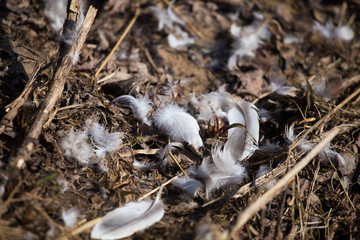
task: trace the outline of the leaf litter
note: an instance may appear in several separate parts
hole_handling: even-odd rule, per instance
[[[312,2],[307,5],[298,1],[278,2],[194,1],[180,2],[144,1],[140,5],[127,1],[89,1],[101,10],[94,24],[77,64],[72,70],[54,116],[43,129],[36,148],[20,175],[12,169],[10,161],[31,123],[38,105],[45,97],[52,69],[46,63],[55,61],[61,26],[59,16],[49,12],[51,1],[39,2],[8,0],[2,9],[0,60],[0,99],[2,119],[13,100],[20,95],[36,63],[42,64],[30,97],[0,137],[0,219],[2,227],[0,239],[57,239],[91,239],[91,229],[82,227],[102,216],[99,227],[114,210],[145,203],[142,212],[146,218],[155,219],[133,230],[134,224],[117,226],[111,224],[113,230],[125,228],[131,239],[226,239],[236,224],[238,214],[272,187],[283,175],[285,171],[299,161],[324,137],[323,133],[341,124],[352,125],[351,130],[340,134],[306,167],[299,173],[290,185],[231,237],[239,239],[328,238],[359,238],[360,182],[358,160],[360,143],[359,126],[359,98],[357,94],[339,108],[335,107],[353,95],[360,86],[357,66],[360,62],[357,30],[360,26],[356,11],[360,7],[356,1],[337,3]],[[126,38],[98,75],[99,84],[94,83],[91,77],[114,45],[132,17],[137,7],[141,7],[141,14]],[[137,201],[156,189],[164,183],[161,199]],[[151,206],[161,200],[161,207],[152,215]],[[326,120],[308,133],[309,129],[326,116]],[[129,222],[145,222],[137,217]],[[25,53],[24,47],[31,50],[32,54]],[[104,236],[117,239],[120,235]]]

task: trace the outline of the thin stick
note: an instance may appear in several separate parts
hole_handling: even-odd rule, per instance
[[[325,138],[313,148],[310,152],[281,179],[274,186],[258,199],[253,203],[248,206],[238,217],[237,223],[233,228],[229,236],[229,239],[234,237],[238,230],[242,228],[258,211],[265,207],[267,203],[273,200],[294,178],[314,157],[318,155],[331,140],[342,131],[348,130],[350,128],[342,126],[336,127],[331,130],[327,133]]]
[[[335,112],[341,108],[346,104],[360,93],[360,88],[359,88],[349,96],[339,104],[333,109],[330,111],[322,118],[314,124],[311,128],[307,130],[303,136],[302,135],[301,139],[305,139],[314,129],[318,127],[323,123],[327,121]],[[301,142],[302,141],[298,141],[295,145],[294,147],[296,147],[299,142]]]
[[[91,228],[102,219],[102,217],[98,217],[98,218],[92,220],[85,223],[79,227],[72,231],[71,232],[69,235],[71,236],[75,236]],[[68,236],[64,236],[57,238],[57,240],[67,240],[68,238]]]
[[[27,83],[22,93],[11,103],[9,107],[5,108],[10,108],[8,112],[6,114],[1,120],[0,125],[0,136],[10,124],[16,116],[20,107],[22,107],[27,99],[28,99],[30,93],[32,92],[35,81],[38,73],[41,68],[37,63],[37,66],[35,66],[35,69],[30,79]]]
[[[171,150],[171,148],[169,148],[169,154],[173,160],[178,166],[180,169],[189,180],[189,177],[182,167],[181,166],[180,164],[172,153]],[[170,136],[168,140],[169,144],[171,143]]]
[[[74,64],[74,56],[78,56],[82,49],[91,26],[95,18],[97,11],[93,6],[90,6],[82,26],[78,33],[77,37],[71,46],[63,42],[60,47],[58,61],[52,80],[51,80],[48,93],[38,110],[33,123],[22,145],[19,149],[17,154],[11,161],[11,165],[20,169],[24,167],[26,161],[35,147],[35,142],[38,138],[45,123],[62,93],[68,73]],[[67,18],[64,24],[63,38],[67,39],[66,34],[73,31],[77,24],[80,14],[79,0],[72,0],[68,10]]]
[[[131,157],[135,155],[141,154],[146,155],[152,155],[156,154],[159,150],[160,149],[139,149],[135,150],[132,150],[132,152],[128,152],[119,154],[120,156],[124,158],[125,157]]]
[[[169,184],[173,181],[179,177],[177,176],[176,176],[172,178],[167,181],[158,187],[154,189],[148,193],[139,198],[138,201],[140,201],[151,195],[159,190],[160,188],[165,186]]]
[[[140,8],[137,8],[134,16],[125,30],[113,48],[109,54],[102,63],[99,68],[94,75],[94,79],[95,81],[97,77],[106,64],[122,42],[130,31],[137,19],[140,14]]]

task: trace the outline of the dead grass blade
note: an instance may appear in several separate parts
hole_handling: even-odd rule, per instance
[[[96,15],[97,11],[93,6],[90,6],[80,30],[79,29],[78,36],[70,47],[65,44],[61,44],[59,51],[58,63],[54,72],[53,78],[50,82],[48,93],[38,110],[33,123],[30,128],[30,129],[25,138],[24,142],[20,147],[16,156],[11,161],[12,166],[14,166],[19,169],[24,167],[26,161],[35,147],[35,140],[37,140],[45,123],[61,95],[63,91],[67,76],[69,73],[74,63],[73,60],[73,56],[78,56],[82,50],[84,44],[91,27]],[[67,18],[64,24],[64,34],[66,34],[66,29],[73,29],[73,23],[77,24],[80,14],[80,5],[78,0],[72,0],[68,10]]]
[[[102,63],[99,68],[94,75],[93,81],[96,81],[96,79],[99,74],[114,53],[130,31],[140,14],[141,12],[140,8],[137,8],[134,16],[117,42],[109,54]],[[96,82],[95,83],[96,85]]]
[[[258,199],[253,203],[248,206],[243,212],[239,214],[237,222],[231,231],[229,239],[234,237],[238,230],[242,228],[258,211],[265,207],[267,203],[274,199],[286,186],[291,183],[296,175],[316,156],[322,151],[327,144],[331,142],[331,140],[341,132],[348,130],[351,127],[348,125],[342,125],[332,129],[327,133],[325,138],[319,143],[296,165],[281,179],[274,186]]]

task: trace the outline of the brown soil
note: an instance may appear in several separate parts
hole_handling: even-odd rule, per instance
[[[245,163],[248,176],[240,186],[219,194],[220,200],[208,205],[205,197],[189,198],[181,190],[170,184],[165,187],[162,197],[166,207],[164,217],[154,225],[133,235],[128,239],[205,239],[201,226],[218,238],[235,226],[239,213],[266,191],[263,187],[251,187],[239,197],[232,197],[232,191],[254,181],[259,165],[266,164],[275,170],[287,165],[292,166],[304,156],[300,151],[291,149],[285,138],[285,127],[294,123],[296,134],[302,134],[359,88],[360,36],[359,1],[242,1],[224,0],[175,2],[174,6],[188,23],[186,29],[194,37],[194,27],[203,35],[192,45],[182,50],[174,50],[168,46],[166,32],[157,30],[157,20],[147,7],[153,5],[164,9],[168,6],[162,1],[116,1],[96,2],[99,11],[86,42],[78,63],[70,72],[62,95],[56,106],[57,112],[43,128],[34,150],[21,171],[15,170],[10,161],[18,151],[34,118],[36,110],[46,95],[61,37],[51,29],[44,15],[44,1],[24,0],[4,0],[0,4],[0,118],[4,117],[8,107],[20,94],[35,71],[35,85],[28,99],[0,137],[0,239],[55,239],[64,235],[69,239],[90,239],[90,228],[74,236],[70,233],[86,222],[103,216],[114,208],[138,199],[175,176],[183,174],[172,160],[164,167],[140,172],[131,165],[135,160],[151,163],[159,161],[154,154],[129,155],[134,149],[157,149],[167,144],[167,137],[137,121],[128,108],[110,103],[115,97],[125,94],[135,95],[140,94],[154,96],[168,85],[176,86],[171,100],[181,104],[194,92],[198,95],[224,89],[236,99],[254,100],[261,113],[264,108],[269,112],[268,119],[260,124],[260,149]],[[292,184],[270,202],[233,236],[234,239],[360,239],[360,165],[347,174],[340,172],[337,165],[316,158],[297,175]],[[126,136],[120,149],[102,160],[109,170],[103,171],[98,164],[83,166],[73,159],[65,157],[59,141],[71,128],[80,129],[90,117],[97,119],[110,132],[124,132]],[[252,23],[254,12],[263,14],[271,35],[256,51],[255,57],[240,60],[236,70],[228,71],[226,67],[233,40],[229,31],[232,22],[229,18],[238,8],[241,12],[237,21],[244,25]],[[360,97],[356,96],[306,137],[315,143],[320,141],[323,133],[341,124],[355,124],[351,131],[341,133],[331,143],[333,149],[343,155],[349,155],[358,164],[360,141],[359,127],[360,117]],[[356,34],[353,40],[345,42],[335,39],[327,39],[313,30],[314,20],[324,24],[328,20],[350,26]],[[111,50],[132,18],[137,7],[141,7],[142,12],[128,35],[96,79],[100,80],[111,75],[110,79],[99,84],[92,81],[92,77],[101,63]],[[276,76],[285,79],[286,85],[298,88],[297,97],[287,97],[269,93],[269,84]],[[187,146],[174,154],[185,170],[200,164],[202,159]],[[78,224],[71,228],[66,228],[61,217],[62,210],[77,206],[81,214]],[[209,155],[212,143],[220,139],[214,130],[203,124],[200,132],[205,144],[202,154]],[[306,87],[306,82],[326,81],[326,97],[318,95]],[[303,39],[302,43],[284,44],[283,39],[288,36],[297,36]],[[341,184],[345,176],[349,186]],[[277,146],[271,149],[267,147],[269,143]],[[67,190],[62,186],[67,181]]]

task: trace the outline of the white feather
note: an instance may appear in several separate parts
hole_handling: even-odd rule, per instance
[[[74,129],[70,129],[70,131],[62,138],[61,142],[61,146],[63,150],[66,157],[72,157],[76,159],[82,164],[86,164],[93,163],[97,158],[93,148],[92,147],[88,142],[87,144],[88,136],[86,131],[74,131]]]
[[[190,37],[189,34],[183,31],[179,28],[175,28],[177,29],[176,33],[176,37],[174,34],[170,33],[168,36],[168,43],[171,48],[178,50],[182,50],[190,45],[195,43],[195,38]]]
[[[145,200],[137,202],[131,202],[106,214],[101,221],[96,224],[91,233],[91,238],[100,239],[115,239],[124,238],[130,236],[134,233],[138,231],[142,230],[152,225],[158,221],[163,217],[164,213],[164,207],[161,199],[160,198],[162,187],[154,201],[149,200]]]
[[[161,165],[163,166],[167,164],[167,155],[169,154],[169,150],[176,150],[178,148],[182,148],[183,146],[183,144],[178,142],[173,142],[166,144],[166,146],[160,149],[159,150],[156,154],[158,158],[162,161]]]
[[[113,100],[113,102],[119,102],[125,105],[126,105],[132,109],[134,117],[146,124],[150,126],[151,126],[151,122],[147,117],[148,114],[150,110],[152,110],[150,103],[147,98],[139,96],[136,98],[130,95],[122,95]]]
[[[338,168],[341,172],[343,176],[352,176],[357,166],[357,162],[356,159],[357,159],[354,155],[347,153],[339,154],[343,159],[344,160],[338,159]]]
[[[251,103],[244,101],[240,101],[235,107],[235,109],[231,109],[234,113],[231,115],[240,117],[242,112],[242,117],[237,120],[241,123],[245,118],[245,122],[246,132],[244,129],[237,127],[230,132],[231,134],[228,139],[224,146],[224,150],[234,155],[234,158],[240,161],[250,157],[258,147],[257,146],[259,139],[259,130],[260,128],[259,123],[259,119],[257,111],[257,107]],[[231,121],[237,122],[236,118]],[[236,110],[239,112],[235,114]]]
[[[190,114],[186,113],[185,109],[173,104],[171,104],[166,106],[160,110],[155,114],[154,119],[155,126],[165,134],[169,135],[173,141],[184,141],[194,145],[197,148],[201,147],[204,144],[199,134],[200,127],[195,119]]]
[[[190,169],[189,171],[189,175],[195,178],[199,179],[203,181],[206,181],[211,173],[211,172],[213,168],[213,164],[209,161],[211,160],[210,157],[205,157],[202,162],[201,165],[194,169]]]
[[[85,125],[82,130],[75,131],[72,129],[62,138],[61,142],[61,146],[64,151],[64,155],[67,157],[72,157],[78,160],[82,164],[90,164],[96,162],[102,158],[104,158],[106,154],[116,151],[122,144],[122,140],[125,134],[121,132],[108,133],[105,129],[105,127],[96,122],[92,119],[88,119],[85,123]],[[87,141],[90,140],[91,144]]]
[[[135,169],[142,170],[148,170],[156,168],[160,165],[160,163],[150,164],[146,164],[135,159],[134,158],[133,166]]]
[[[67,0],[47,0],[45,6],[44,12],[45,16],[49,19],[51,28],[56,32],[60,32],[61,28],[62,29],[66,13]]]
[[[62,218],[64,222],[66,227],[72,227],[78,222],[78,218],[80,213],[78,208],[76,207],[72,207],[72,208],[65,210],[63,208],[62,213]]]
[[[105,157],[105,153],[110,153],[116,151],[122,143],[122,140],[124,136],[124,133],[120,132],[108,133],[105,128],[105,127],[94,121],[90,119],[88,119],[87,121],[86,119],[86,124],[85,128],[93,141],[93,143],[96,148],[95,152],[98,157],[101,158]]]
[[[234,158],[232,153],[226,151],[221,149],[221,146],[218,145],[212,149],[212,157],[214,164],[214,166],[206,182],[206,195],[208,199],[210,195],[213,190],[232,185],[241,183],[241,182],[246,175],[245,172],[245,168],[239,163]]]
[[[320,32],[324,37],[338,39],[342,41],[349,41],[353,39],[354,37],[354,32],[350,27],[346,26],[341,26],[340,24],[336,27],[335,28],[333,24],[330,20],[328,21],[327,21],[325,25],[321,25],[319,22],[315,21],[315,24],[313,28],[315,32]]]
[[[150,6],[149,9],[154,13],[158,20],[158,31],[162,30],[166,27],[170,29],[173,29],[173,26],[175,23],[185,26],[185,22],[181,19],[173,12],[171,8],[171,4],[170,4],[166,11],[159,8],[155,6]]]
[[[192,100],[192,103],[199,109],[199,113],[198,120],[201,121],[210,122],[211,125],[214,125],[214,118],[217,117],[223,118],[227,117],[227,113],[226,112],[230,107],[233,103],[233,101],[230,94],[225,92],[211,92],[209,93],[201,96],[199,101],[196,101]]]
[[[56,32],[60,33],[63,27],[64,21],[66,16],[67,0],[46,0],[44,12],[44,14],[48,19],[50,23],[51,28]],[[80,1],[81,5],[80,17],[78,25],[77,30],[79,30],[84,20],[86,9],[87,11],[86,7],[88,6],[87,1],[83,0],[84,1]]]
[[[172,182],[175,186],[182,189],[183,190],[192,197],[194,197],[198,196],[199,192],[203,187],[203,184],[199,181],[195,179],[191,178],[183,177],[179,177],[181,178],[178,178]]]
[[[298,89],[292,86],[285,86],[285,81],[283,77],[279,76],[274,78],[273,78],[270,83],[269,88],[271,92],[275,92],[280,95],[294,97],[296,97],[297,90]]]
[[[285,126],[285,135],[289,143],[291,143],[295,142],[297,137],[294,132],[294,129],[291,124],[290,126]],[[314,146],[309,141],[305,139],[301,139],[298,145],[299,149],[303,151],[309,151]]]
[[[237,123],[239,123],[245,126],[246,124],[244,115],[240,108],[236,106],[234,106],[228,111],[227,116],[229,124],[229,125]],[[238,129],[234,127],[235,128],[230,128],[228,131],[228,138],[230,138],[232,134],[236,131],[238,131]],[[244,133],[244,139],[245,137],[245,131],[241,131]]]
[[[270,37],[270,33],[267,27],[267,23],[262,23],[258,20],[252,25],[244,27],[238,26],[236,24],[232,24],[230,30],[231,33],[235,39],[233,44],[234,50],[228,61],[228,70],[232,70],[236,67],[237,63],[237,57],[242,58],[246,56],[251,57],[255,57],[255,52],[259,46],[263,43],[263,41]]]

